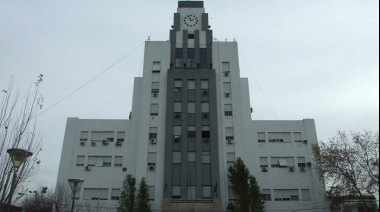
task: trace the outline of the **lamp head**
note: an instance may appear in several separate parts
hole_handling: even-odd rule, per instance
[[[8,149],[7,151],[9,154],[11,158],[13,165],[14,168],[19,168],[22,164],[24,162],[28,159],[27,158],[33,155],[33,153],[27,150],[19,148],[10,148],[12,149]]]

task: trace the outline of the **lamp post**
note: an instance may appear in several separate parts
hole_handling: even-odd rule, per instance
[[[19,168],[27,159],[29,157],[33,155],[33,153],[27,150],[19,148],[10,148],[12,149],[8,149],[7,151],[9,154],[13,164],[13,177],[9,194],[8,198],[7,211],[8,212],[10,212],[11,207],[12,197],[14,192],[15,182],[17,178],[17,173]]]
[[[83,179],[75,178],[72,179],[68,179],[69,184],[72,191],[72,205],[71,212],[73,212],[74,211],[75,197],[78,187],[79,189],[84,181]]]

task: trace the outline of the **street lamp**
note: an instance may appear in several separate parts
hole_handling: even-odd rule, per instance
[[[77,191],[81,186],[84,180],[82,179],[74,178],[72,179],[68,179],[69,184],[72,191],[72,205],[71,212],[73,212],[74,211],[75,197]]]
[[[19,168],[22,164],[24,162],[28,159],[27,158],[33,155],[33,153],[27,150],[19,148],[10,148],[12,149],[8,149],[7,151],[9,154],[13,164],[13,178],[12,180],[11,187],[8,198],[7,212],[10,212],[12,197],[14,192],[15,182],[17,177],[17,173]]]

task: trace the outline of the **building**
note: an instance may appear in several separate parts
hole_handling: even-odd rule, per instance
[[[234,196],[229,186],[227,175],[228,167],[234,163],[236,157],[241,157],[251,172],[257,179],[262,190],[268,211],[293,211],[298,210],[325,211],[326,206],[324,202],[325,190],[323,182],[319,181],[315,171],[311,153],[311,144],[318,143],[314,121],[310,119],[294,121],[252,121],[251,114],[248,80],[240,77],[237,42],[214,42],[212,32],[208,23],[208,17],[202,1],[179,1],[177,14],[175,13],[169,41],[146,41],[145,48],[143,77],[135,78],[131,118],[127,120],[85,120],[68,117],[57,183],[66,183],[69,178],[84,178],[85,182],[78,194],[79,199],[85,201],[101,201],[109,211],[116,211],[122,182],[127,174],[131,174],[139,181],[143,176],[147,179],[153,211],[225,211],[228,203]]]

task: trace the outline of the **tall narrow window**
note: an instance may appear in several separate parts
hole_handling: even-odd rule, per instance
[[[205,113],[209,113],[209,102],[203,102],[202,101],[201,106],[202,111],[200,112]]]
[[[268,167],[268,161],[267,157],[260,157],[260,167],[263,168]]]
[[[193,48],[188,48],[188,59],[187,68],[195,68],[195,49]],[[191,35],[190,33],[189,36]],[[193,36],[194,38],[194,35]]]
[[[158,104],[151,104],[150,113],[151,116],[158,116]]]
[[[224,73],[229,72],[230,72],[230,63],[228,62],[222,62],[222,70]]]
[[[123,161],[123,156],[115,156],[114,167],[122,167]]]
[[[210,127],[208,126],[202,126],[202,138],[210,138]]]
[[[157,137],[157,128],[156,127],[152,127],[150,128],[149,129],[149,139],[156,139]]]
[[[310,194],[310,190],[308,189],[303,189],[301,190],[302,194],[302,200],[305,201],[310,201],[311,199]]]
[[[269,189],[263,189],[262,192],[262,197],[264,201],[271,201],[271,190]]]
[[[88,139],[88,131],[81,131],[80,136],[80,141],[87,141]]]
[[[77,156],[77,159],[76,166],[84,166],[85,156]]]
[[[294,141],[297,142],[303,142],[302,137],[302,136],[301,132],[294,132],[293,136],[294,134]]]
[[[188,102],[188,113],[195,113],[195,102]]]
[[[235,153],[227,153],[227,167],[231,167],[234,166],[235,162]]]
[[[157,82],[153,82],[152,85],[152,93],[154,94],[158,94],[159,92],[159,83]]]
[[[117,132],[117,141],[120,142],[124,142],[125,134],[125,132]]]
[[[176,60],[176,68],[180,68],[183,67],[183,49],[181,48],[177,48],[176,51],[176,56],[175,54]]]
[[[179,113],[182,112],[182,106],[181,108],[182,104],[181,102],[174,102],[174,111],[175,113]]]
[[[224,85],[223,86],[224,92],[226,95],[226,96],[231,94],[231,83],[227,82],[226,82],[222,84]]]
[[[232,110],[232,104],[225,104],[225,116],[232,116],[233,115]]]
[[[154,152],[148,152],[148,165],[155,165],[156,163],[156,153]]]
[[[195,126],[188,126],[187,137],[188,138],[196,138],[196,135]]]
[[[181,128],[183,127],[179,126],[174,126],[173,128],[173,132],[174,140],[175,142],[179,142],[181,138]]]
[[[173,163],[179,164],[180,162],[181,164],[181,152],[173,152]]]
[[[229,127],[227,127],[226,130],[226,138],[227,142],[229,140],[234,140],[234,132],[233,128]]]

